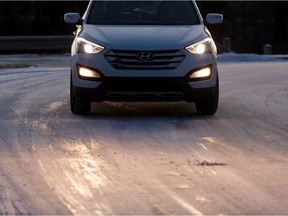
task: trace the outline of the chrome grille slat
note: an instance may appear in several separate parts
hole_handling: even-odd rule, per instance
[[[184,55],[181,51],[177,50],[151,51],[134,51],[116,50],[112,50],[105,54],[105,56],[108,61],[115,69],[144,70],[160,70],[175,69],[183,60],[185,56]],[[148,60],[138,60],[137,55],[142,52],[151,53],[153,56],[153,58]]]

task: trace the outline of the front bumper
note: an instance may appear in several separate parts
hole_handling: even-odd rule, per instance
[[[93,102],[110,101],[165,101],[182,101],[195,102],[207,99],[215,87],[218,74],[215,58],[212,54],[194,55],[188,54],[186,53],[183,61],[174,70],[128,70],[114,69],[105,57],[105,52],[96,55],[82,54],[75,54],[72,58],[72,79],[74,96],[82,100],[85,100]],[[101,73],[101,79],[97,80],[88,80],[82,79],[78,76],[77,69],[79,65],[94,69]],[[200,68],[208,65],[212,68],[212,75],[208,78],[210,79],[194,81],[189,78],[190,73],[197,68]]]
[[[194,102],[198,101],[205,100],[210,96],[214,88],[201,88],[199,89],[191,87],[185,78],[106,78],[95,88],[73,87],[74,94],[78,99],[96,102],[107,101],[129,101],[133,102],[148,101],[152,102],[169,101],[181,101]]]

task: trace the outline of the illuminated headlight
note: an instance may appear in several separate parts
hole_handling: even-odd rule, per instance
[[[89,41],[83,38],[77,38],[78,47],[78,51],[84,53],[95,54],[101,52],[104,48],[104,47]]]
[[[190,75],[190,78],[195,79],[202,79],[209,78],[211,75],[211,68],[209,67],[204,67],[206,68],[202,68],[198,70],[197,70]]]
[[[100,78],[101,76],[100,74],[93,70],[83,67],[79,66],[78,69],[79,76],[83,78]]]
[[[193,54],[201,54],[211,52],[211,39],[209,38],[205,38],[205,39],[198,42],[187,47],[186,46],[186,50]]]

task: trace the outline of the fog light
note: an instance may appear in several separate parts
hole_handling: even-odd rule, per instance
[[[211,68],[209,67],[207,68],[203,68],[194,72],[190,75],[190,78],[194,79],[197,78],[195,79],[200,78],[207,78],[211,76]]]
[[[93,70],[87,68],[81,67],[79,67],[78,70],[79,74],[81,77],[90,78],[99,78],[101,77],[100,74]]]

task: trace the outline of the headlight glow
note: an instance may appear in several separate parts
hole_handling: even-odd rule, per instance
[[[198,70],[194,72],[190,75],[190,78],[195,79],[201,78],[205,78],[210,77],[211,73],[211,68],[209,67],[205,67],[207,68],[203,68]]]
[[[211,39],[209,38],[205,38],[205,39],[200,41],[196,43],[186,47],[186,50],[193,54],[201,54],[211,52]]]
[[[81,67],[78,67],[78,72],[81,77],[86,78],[100,78],[101,76],[100,74],[93,70],[83,67],[79,66]]]
[[[81,52],[91,54],[95,54],[101,52],[104,48],[104,47],[89,41],[85,39],[80,37],[81,38],[77,38],[78,48],[78,52]]]

